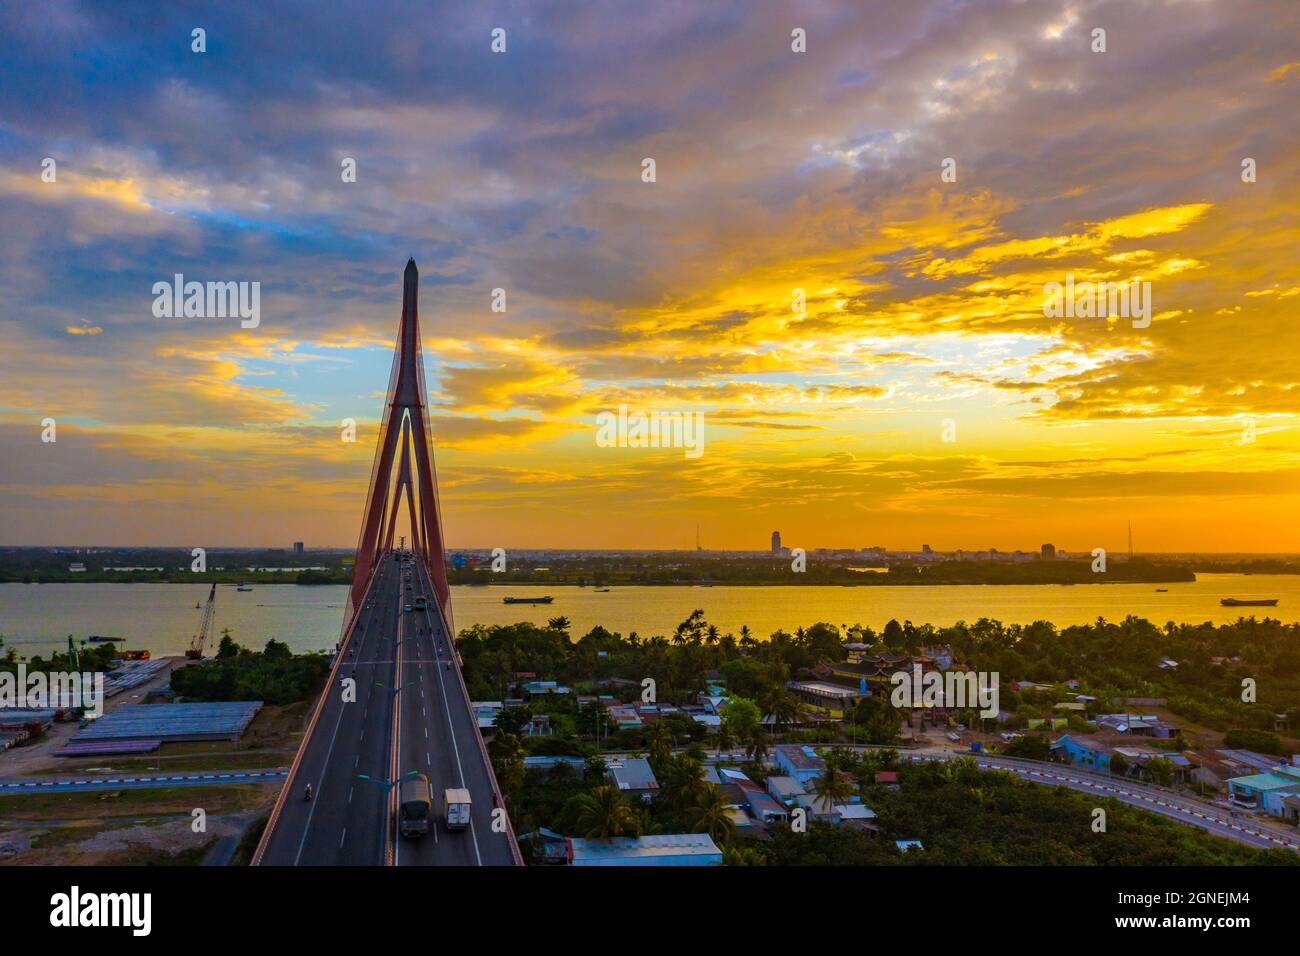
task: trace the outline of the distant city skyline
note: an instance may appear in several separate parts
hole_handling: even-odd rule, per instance
[[[550,552],[704,554],[717,553],[768,555],[774,554],[772,546],[723,548],[687,546],[659,548],[630,545],[600,548],[556,545],[515,545],[505,543],[493,545],[448,545],[447,553],[490,553],[496,548],[504,548],[507,553]],[[1016,554],[1035,558],[1064,556],[1073,559],[1088,555],[1094,547],[1103,547],[1110,556],[1122,558],[1128,555],[1127,548],[1098,543],[1071,548],[1046,542],[1038,547],[1003,545],[931,547],[931,554],[942,557],[960,552],[966,555],[985,553],[991,549],[1004,557]],[[119,550],[165,550],[188,551],[192,546],[188,544],[112,545],[96,544],[29,544],[0,542],[0,549],[48,550],[63,553],[89,553]],[[1134,548],[1133,555],[1141,556],[1215,555],[1288,558],[1300,556],[1300,551],[1220,551],[1208,549],[1182,550],[1145,550]],[[206,546],[211,551],[281,551],[291,555],[313,552],[332,552],[351,553],[354,546],[341,544],[306,547],[303,552],[278,544],[219,544]],[[868,545],[857,547],[844,547],[814,544],[788,544],[783,541],[780,546],[786,555],[792,547],[801,547],[808,553],[820,551],[852,552],[868,558],[870,549],[881,547],[890,555],[923,554],[923,547]],[[1043,552],[1044,545],[1050,545],[1052,550],[1048,555]]]

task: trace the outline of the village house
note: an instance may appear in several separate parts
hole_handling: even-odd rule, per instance
[[[638,757],[620,757],[607,759],[607,776],[610,782],[626,795],[648,801],[659,788],[659,784],[647,759]]]
[[[774,761],[783,774],[805,784],[819,777],[825,770],[825,762],[810,745],[778,745],[773,750]]]
[[[1236,806],[1258,812],[1264,812],[1288,822],[1300,822],[1300,767],[1282,763],[1267,771],[1228,780],[1229,799]]]
[[[568,862],[572,866],[717,866],[722,864],[722,852],[707,834],[686,834],[654,835],[636,837],[618,837],[601,840],[568,838]]]
[[[1089,735],[1076,735],[1066,734],[1050,745],[1053,754],[1062,755],[1072,763],[1078,766],[1098,770],[1109,771],[1111,757],[1114,753],[1114,749]]]

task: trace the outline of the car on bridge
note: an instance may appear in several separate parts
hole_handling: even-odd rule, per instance
[[[409,613],[413,611],[413,606],[407,603],[404,607],[404,612]]]

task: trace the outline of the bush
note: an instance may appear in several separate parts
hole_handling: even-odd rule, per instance
[[[1046,736],[1040,735],[1026,735],[1017,738],[1003,749],[1004,755],[1037,760],[1047,760],[1050,756],[1050,744]]]
[[[270,640],[264,653],[251,652],[226,638],[217,659],[177,669],[172,674],[171,685],[177,695],[195,701],[259,700],[268,704],[283,705],[310,699],[318,692],[329,671],[329,658],[323,653],[292,655],[284,644]]]
[[[1271,755],[1280,755],[1285,751],[1278,735],[1268,731],[1244,729],[1234,729],[1228,731],[1225,737],[1225,745],[1230,748],[1250,750]]]
[[[529,755],[548,756],[574,756],[581,757],[585,755],[585,750],[581,742],[573,737],[548,736],[526,737],[522,739],[523,748]]]

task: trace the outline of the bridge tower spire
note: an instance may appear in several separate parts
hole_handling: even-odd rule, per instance
[[[398,510],[404,493],[411,521],[411,549],[422,557],[429,573],[438,607],[451,633],[449,593],[431,433],[427,421],[427,395],[421,353],[418,312],[418,270],[413,257],[406,265],[403,281],[403,303],[389,384],[356,554],[347,614],[344,619],[345,631],[356,613],[380,557],[391,548]]]

